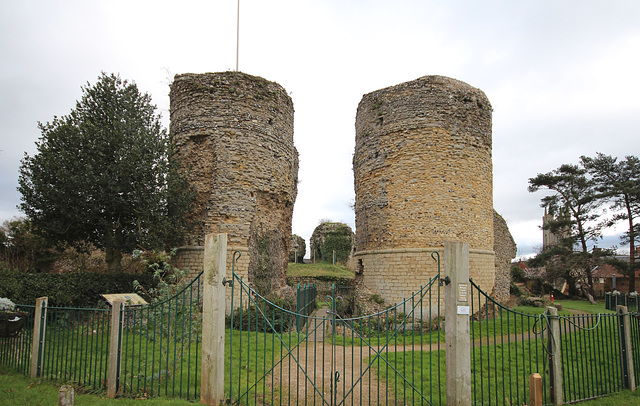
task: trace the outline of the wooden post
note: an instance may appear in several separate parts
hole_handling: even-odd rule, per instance
[[[58,406],[74,406],[74,390],[73,386],[68,385],[64,385],[60,387],[58,395]]]
[[[218,405],[224,401],[224,392],[225,316],[225,292],[223,282],[226,273],[227,251],[227,234],[207,234],[205,241],[204,263],[203,310],[202,345],[201,404]]]
[[[446,369],[447,373],[446,386],[447,405],[466,406],[472,404],[471,393],[470,323],[469,280],[469,244],[458,242],[444,242],[445,306],[445,335],[446,357]]]
[[[635,382],[635,374],[633,360],[631,340],[630,319],[627,306],[617,306],[616,310],[620,319],[619,325],[620,327],[620,344],[623,369],[625,382],[624,381],[624,386],[631,391],[635,391],[636,387]]]
[[[44,345],[46,330],[46,310],[48,302],[48,297],[41,297],[36,299],[32,344],[30,366],[30,376],[33,378],[39,377],[41,373]]]
[[[542,378],[539,373],[534,373],[529,376],[529,381],[530,399],[529,406],[543,406],[543,397]]]
[[[122,311],[124,304],[124,299],[117,299],[112,302],[110,334],[109,356],[107,380],[107,398],[115,398],[119,388],[119,384],[121,364],[121,345],[122,323]]]
[[[549,361],[549,372],[551,395],[550,393],[551,400],[555,405],[560,406],[563,404],[562,362],[560,344],[560,325],[558,317],[558,310],[554,307],[546,307],[547,313],[549,318],[548,341],[548,346],[550,350]]]

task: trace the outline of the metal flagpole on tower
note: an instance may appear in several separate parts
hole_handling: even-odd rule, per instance
[[[236,59],[236,72],[239,71],[239,62],[238,64],[239,58],[239,32],[240,12],[240,0],[238,0],[237,17],[237,40]]]

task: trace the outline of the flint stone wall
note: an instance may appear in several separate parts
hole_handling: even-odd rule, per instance
[[[464,241],[470,244],[470,275],[486,292],[491,292],[495,282],[495,264],[493,224],[491,104],[483,92],[460,81],[440,76],[425,76],[413,81],[380,90],[364,95],[358,107],[356,122],[356,144],[353,162],[356,199],[356,258],[366,286],[392,303],[409,296],[438,272],[430,252],[443,250],[445,241]]]
[[[291,222],[294,202],[297,194],[298,154],[293,142],[293,104],[285,89],[276,83],[257,77],[237,72],[176,75],[170,91],[171,109],[171,130],[177,154],[197,193],[197,201],[193,216],[196,226],[193,232],[187,236],[187,245],[179,254],[179,259],[195,271],[203,270],[199,248],[203,246],[205,235],[209,233],[227,233],[229,246],[246,253],[239,264],[238,272],[248,275],[249,282],[264,275],[257,275],[261,241],[269,238],[272,258],[276,258],[270,284],[276,289],[284,287],[286,266],[291,244]]]

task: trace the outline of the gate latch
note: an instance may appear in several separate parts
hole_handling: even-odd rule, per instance
[[[226,286],[227,284],[232,287],[233,285],[233,281],[231,280],[227,280],[226,277],[223,277],[222,282],[223,286]]]
[[[447,285],[449,285],[451,282],[451,280],[449,276],[447,276],[443,279],[444,278],[440,278],[440,286]]]

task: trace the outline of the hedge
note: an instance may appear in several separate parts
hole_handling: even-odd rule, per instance
[[[133,281],[138,280],[145,288],[155,287],[157,283],[150,274],[127,274],[75,273],[53,274],[46,273],[28,274],[16,272],[8,272],[3,270],[0,274],[0,297],[8,298],[17,304],[28,305],[34,305],[37,297],[48,296],[48,305],[56,307],[103,307],[106,302],[100,295],[107,293],[134,293]]]

